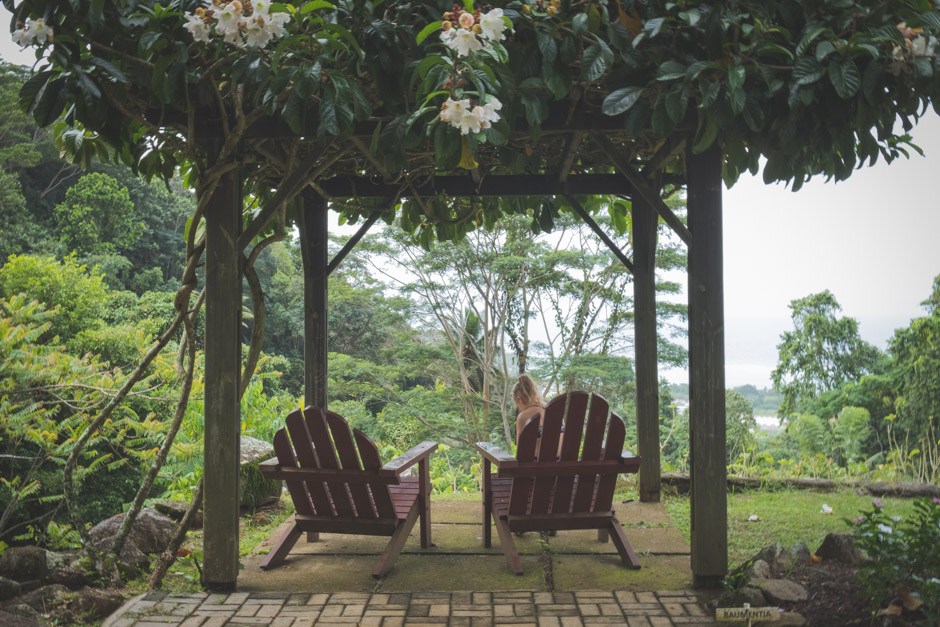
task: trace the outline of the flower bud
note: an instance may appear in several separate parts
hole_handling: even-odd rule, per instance
[[[522,13],[527,15],[531,13],[531,8],[529,4],[524,4],[522,7]]]
[[[473,15],[469,13],[464,12],[460,14],[458,21],[461,27],[466,29],[470,29],[474,24],[475,20]]]
[[[238,0],[233,0],[231,3],[237,13],[242,13],[243,11],[243,7],[242,3]]]
[[[480,25],[478,24],[474,24],[471,29],[474,33],[478,35],[482,33],[482,29]]]
[[[443,21],[441,25],[442,32],[443,31],[449,31],[452,27],[452,23],[449,21]]]
[[[206,11],[204,7],[197,7],[194,13],[197,17],[204,18],[206,13]]]
[[[551,5],[546,9],[546,14],[553,16],[557,14],[558,10],[557,6]]]

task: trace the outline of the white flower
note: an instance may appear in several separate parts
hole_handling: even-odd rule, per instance
[[[472,108],[472,114],[479,122],[480,128],[484,130],[490,128],[492,125],[490,120],[484,107],[479,105]]]
[[[494,97],[490,97],[490,99],[487,103],[483,105],[483,119],[489,123],[499,122],[500,116],[498,112],[502,107],[502,103]]]
[[[482,107],[477,106],[470,110],[465,110],[464,113],[457,122],[457,126],[460,130],[462,135],[466,135],[470,133],[479,133],[483,128],[482,111]]]
[[[480,24],[483,36],[486,40],[493,41],[499,41],[505,39],[505,35],[503,31],[507,28],[503,15],[502,9],[496,8],[480,16]]]
[[[278,38],[283,36],[286,32],[286,25],[290,20],[290,14],[283,12],[276,12],[271,14],[267,15],[268,28],[272,38]]]
[[[202,42],[209,42],[209,28],[204,19],[196,15],[188,14],[186,16],[187,23],[183,26],[193,37],[195,41]]]
[[[891,534],[894,532],[893,531],[892,527],[879,523],[877,526],[879,530],[883,533],[887,534]]]
[[[270,9],[270,4],[271,4],[269,0],[253,0],[252,4],[254,15],[267,15]]]
[[[46,24],[43,18],[38,18],[35,20],[27,20],[27,29],[40,44],[44,43],[53,36],[53,29]]]
[[[895,522],[900,522],[902,519],[902,517],[897,515],[893,516],[891,516],[891,519]]]
[[[463,29],[451,29],[442,35],[442,40],[448,47],[457,52],[459,57],[467,56],[472,52],[481,50],[483,47],[481,42],[472,31]],[[453,33],[448,37],[444,37],[448,33]]]
[[[820,513],[823,514],[832,514],[833,512],[833,508],[827,504],[823,503],[821,507]]]
[[[748,518],[747,520],[750,522],[755,522],[759,521],[759,517],[755,514],[751,514]]]
[[[230,41],[230,36],[233,32],[236,36],[239,32],[239,27],[242,17],[235,9],[235,5],[229,2],[221,11],[217,11],[215,17],[217,21],[216,30],[224,35],[227,42],[234,43],[233,41]]]
[[[253,16],[248,22],[245,34],[245,42],[248,47],[254,47],[261,48],[267,45],[272,38],[272,33],[268,27],[263,15]]]
[[[32,34],[24,28],[21,28],[14,31],[11,35],[14,42],[21,47],[25,47],[31,44],[33,39]]]
[[[441,106],[440,121],[449,123],[455,126],[459,127],[459,121],[463,116],[469,106],[469,99],[456,101],[449,97]]]

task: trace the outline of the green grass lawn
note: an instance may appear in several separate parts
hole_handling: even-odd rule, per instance
[[[850,521],[862,511],[871,509],[872,497],[859,495],[851,490],[828,492],[782,491],[745,491],[728,494],[729,561],[732,568],[751,557],[767,545],[776,542],[788,547],[798,542],[805,542],[811,552],[816,550],[828,532],[846,533],[851,531]],[[673,522],[688,540],[690,521],[688,495],[671,495],[663,499]],[[889,515],[907,516],[913,512],[913,499],[884,498],[885,510]],[[831,514],[821,513],[823,503],[829,505],[833,510]],[[747,520],[753,513],[760,519],[754,523]]]

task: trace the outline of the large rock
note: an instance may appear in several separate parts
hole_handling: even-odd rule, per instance
[[[24,546],[22,547],[8,547],[0,556],[0,576],[19,582],[40,581],[45,580],[49,573],[45,549],[33,546]]]
[[[65,586],[60,584],[51,584],[40,588],[19,598],[19,603],[30,607],[38,612],[45,613],[50,611],[54,605],[59,604],[67,595],[71,594],[70,590]]]
[[[21,593],[21,587],[19,583],[11,579],[0,576],[0,602],[6,601],[17,596]]]
[[[762,591],[756,587],[746,585],[737,589],[727,591],[720,596],[715,605],[717,607],[742,607],[746,604],[750,604],[751,607],[761,607],[767,604],[767,600]]]
[[[821,558],[827,559],[853,565],[860,563],[863,559],[859,550],[855,547],[853,537],[848,534],[844,534],[828,533],[815,554]]]
[[[795,545],[791,549],[787,549],[780,544],[774,543],[766,547],[755,556],[754,560],[763,560],[769,565],[773,577],[786,577],[797,564],[809,561],[810,555],[805,543],[799,543]]]
[[[791,603],[805,600],[809,597],[807,590],[799,584],[789,580],[783,579],[769,579],[755,582],[756,586],[760,588],[767,600],[773,603]]]
[[[272,444],[252,437],[242,435],[240,441],[240,465],[239,498],[241,507],[251,509],[277,501],[281,495],[282,482],[278,480],[269,480],[262,476],[259,469],[259,463],[275,456],[275,452]]]
[[[774,627],[801,627],[808,624],[807,620],[801,613],[790,611],[782,612],[779,615],[778,621],[774,622]]]
[[[92,621],[96,622],[108,616],[120,608],[124,600],[122,595],[118,592],[113,590],[105,590],[94,588],[85,588],[75,593],[74,597],[68,604],[68,609],[88,622]]]
[[[127,541],[133,543],[140,552],[147,554],[161,553],[172,539],[175,526],[174,521],[151,508],[144,508],[137,517],[128,536]],[[89,533],[94,547],[99,550],[111,547],[124,518],[125,514],[118,514],[103,521],[91,529]]]
[[[48,624],[40,618],[36,612],[27,606],[23,605],[16,608],[7,608],[6,611],[0,609],[0,624],[4,627],[41,627]],[[23,609],[28,610],[31,615],[27,616],[16,613],[11,613],[16,609]]]
[[[72,589],[76,589],[86,585],[91,581],[91,575],[80,566],[81,553],[77,551],[69,551],[61,552],[47,551],[47,564],[49,572],[45,582],[62,584]]]

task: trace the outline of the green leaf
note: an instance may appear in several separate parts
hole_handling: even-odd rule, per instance
[[[817,46],[815,52],[816,60],[821,62],[824,60],[836,50],[835,45],[830,41],[822,41]]]
[[[549,33],[540,30],[536,32],[538,48],[542,55],[543,65],[553,63],[557,57],[558,51],[558,44],[554,37]]]
[[[609,60],[602,47],[596,43],[588,47],[584,52],[582,71],[582,77],[589,82],[594,82],[601,78],[607,69]]]
[[[667,81],[681,78],[685,78],[688,68],[684,65],[675,61],[669,60],[660,65],[657,71],[657,81]]]
[[[825,68],[816,60],[812,58],[805,57],[798,60],[793,71],[793,79],[797,85],[807,85],[817,82],[826,72]]]
[[[419,46],[428,36],[441,29],[442,21],[436,21],[428,24],[420,31],[416,37],[416,42]]]
[[[719,128],[716,120],[716,116],[710,112],[706,112],[704,115],[700,116],[700,123],[695,142],[692,149],[694,154],[698,154],[703,152],[711,146],[717,138]]]
[[[677,86],[678,88],[670,91],[665,100],[666,111],[670,119],[674,122],[678,123],[685,115],[687,109],[688,97],[684,86]]]
[[[323,9],[335,9],[336,6],[324,0],[311,0],[302,6],[299,11],[299,15],[305,15],[313,11]]]
[[[835,60],[829,64],[829,77],[838,95],[844,99],[848,99],[852,97],[857,93],[861,86],[862,78],[857,66],[853,60],[849,59],[843,60]]]
[[[460,159],[461,143],[459,132],[454,128],[442,123],[437,125],[434,131],[434,137],[435,157],[438,167],[445,169],[452,169],[456,167]]]
[[[585,34],[588,30],[588,16],[584,13],[577,13],[572,19],[572,29],[575,34]]]
[[[817,26],[809,29],[800,41],[796,49],[796,56],[803,56],[809,48],[809,47],[821,34],[828,32],[828,28],[821,26]]]
[[[935,30],[940,30],[940,11],[932,11],[921,14],[918,18],[918,23]]]
[[[612,92],[604,99],[602,107],[603,113],[609,116],[616,116],[628,110],[635,104],[642,94],[644,88],[635,86],[618,89]]]

